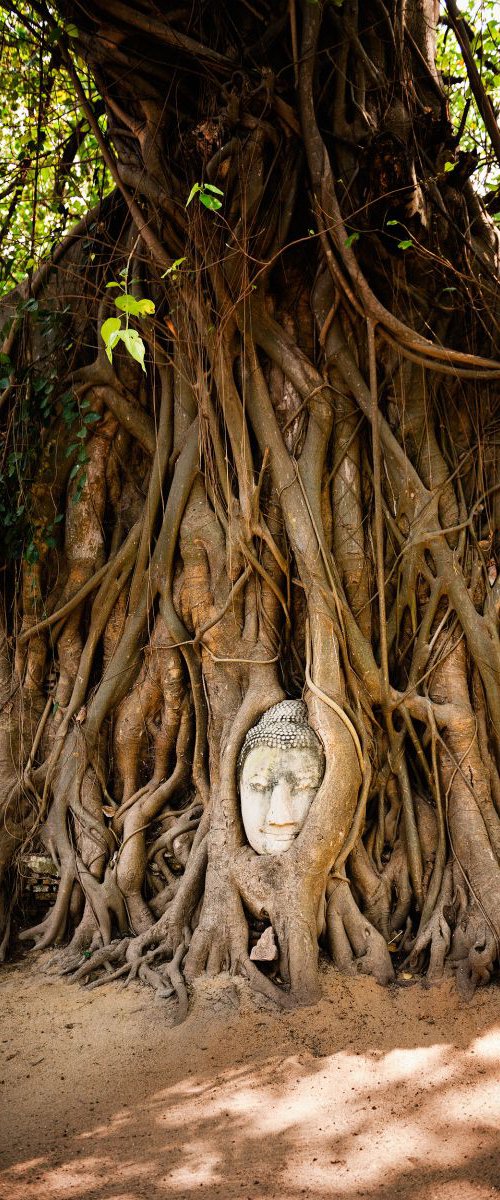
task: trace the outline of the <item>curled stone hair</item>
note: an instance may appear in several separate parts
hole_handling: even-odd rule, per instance
[[[257,746],[266,746],[271,748],[296,749],[310,749],[320,756],[324,767],[324,751],[320,740],[308,722],[307,708],[302,700],[286,700],[275,705],[265,712],[256,725],[249,730],[245,738],[238,760],[238,777],[240,776],[248,753]]]

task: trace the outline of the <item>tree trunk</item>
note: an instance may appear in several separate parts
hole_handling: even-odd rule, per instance
[[[38,925],[20,935],[38,947],[64,943],[58,965],[86,981],[137,975],[186,1011],[187,984],[202,972],[237,971],[281,1004],[314,1002],[321,946],[341,972],[368,972],[387,983],[402,964],[435,979],[453,965],[466,992],[491,978],[500,935],[500,668],[496,453],[499,305],[496,235],[472,189],[449,119],[434,62],[435,0],[398,4],[297,2],[157,5],[91,4],[59,4],[60,17],[79,29],[60,41],[62,58],[116,186],[95,219],[35,281],[40,314],[25,314],[9,334],[38,445],[36,471],[25,487],[34,532],[31,553],[6,573],[5,618],[0,661],[1,869],[3,881],[3,953],[21,857],[29,843],[45,845],[61,876],[55,905]],[[240,809],[238,759],[248,732],[275,703],[302,696],[324,752],[325,772],[294,845],[284,854],[257,854],[247,842]],[[108,114],[104,136],[80,79],[84,59]],[[43,414],[35,399],[50,370],[56,382]],[[9,438],[18,421],[19,390],[9,415]]]

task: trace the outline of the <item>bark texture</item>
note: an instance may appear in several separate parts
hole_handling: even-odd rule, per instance
[[[50,363],[58,382],[29,489],[38,555],[7,573],[0,667],[2,946],[5,954],[19,859],[28,844],[44,843],[61,875],[56,903],[40,924],[21,933],[36,947],[61,946],[56,966],[95,986],[104,978],[138,976],[186,1011],[188,983],[202,972],[237,971],[281,1004],[310,1003],[317,997],[320,945],[342,972],[369,972],[385,983],[403,963],[435,980],[452,964],[465,991],[488,981],[497,960],[500,931],[500,655],[497,578],[499,315],[497,236],[472,190],[434,65],[434,3],[240,1],[175,5],[93,0],[83,8],[59,3],[60,15],[79,29],[62,53],[117,189],[33,286],[46,312],[68,312],[70,350],[27,314],[9,335],[28,389]],[[302,833],[286,855],[257,857],[244,841],[235,768],[245,734],[267,708],[288,696],[303,696],[326,753],[326,772]],[[146,371],[117,343],[109,362],[99,328],[116,310],[111,283],[122,279],[133,298],[153,300],[155,315],[131,322],[146,342]],[[63,409],[69,392],[86,431],[86,464],[78,467]],[[82,57],[96,80],[109,120],[105,138],[80,82]],[[259,966],[250,949],[270,925],[278,955]]]

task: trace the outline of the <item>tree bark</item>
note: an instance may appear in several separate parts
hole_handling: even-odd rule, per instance
[[[500,928],[500,656],[496,548],[496,387],[499,379],[497,242],[477,199],[471,236],[471,188],[454,162],[455,142],[435,64],[435,3],[245,3],[172,5],[56,4],[61,21],[77,25],[78,37],[61,36],[62,57],[117,189],[104,207],[88,273],[89,229],[39,277],[39,303],[49,314],[71,308],[72,360],[54,343],[49,361],[58,381],[49,414],[32,413],[40,448],[28,500],[36,553],[7,568],[0,662],[2,953],[26,846],[44,844],[61,876],[54,908],[21,936],[38,947],[61,943],[60,968],[94,984],[114,976],[140,977],[186,1012],[188,986],[201,972],[238,971],[278,1004],[310,1004],[317,998],[320,949],[344,972],[367,971],[386,984],[403,965],[434,979],[453,967],[465,992],[488,981],[498,959]],[[283,855],[257,855],[246,842],[239,808],[237,761],[246,734],[266,710],[286,697],[302,697],[325,753],[325,776],[295,844]],[[18,375],[27,391],[48,370],[40,320],[27,313],[11,339]],[[105,135],[82,83],[81,58],[93,76],[108,116]],[[278,958],[258,967],[251,948],[270,925]],[[118,315],[125,337],[106,348],[104,322]],[[20,403],[14,390],[4,437],[14,437]],[[129,354],[131,330],[142,340],[145,362]],[[68,395],[80,458],[68,439]]]

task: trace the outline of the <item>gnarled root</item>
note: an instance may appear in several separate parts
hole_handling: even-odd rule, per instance
[[[498,956],[499,947],[495,931],[484,909],[465,884],[459,866],[455,863],[453,872],[455,884],[455,892],[451,911],[454,916],[454,927],[449,960],[455,968],[457,986],[464,999],[470,999],[478,986],[484,986],[489,982]]]
[[[348,880],[333,879],[329,882],[327,894],[328,898],[326,920],[328,941],[331,955],[336,966],[342,973],[354,975],[358,973],[373,975],[378,982],[385,985],[394,979],[394,972],[386,942],[382,936],[360,912],[352,896]]]
[[[442,979],[445,966],[445,961],[451,944],[451,931],[450,924],[453,887],[452,872],[452,866],[449,862],[445,869],[437,903],[431,916],[423,928],[419,930],[407,961],[410,966],[415,969],[421,966],[424,953],[429,952],[429,963],[426,976],[429,983],[437,982]]]

